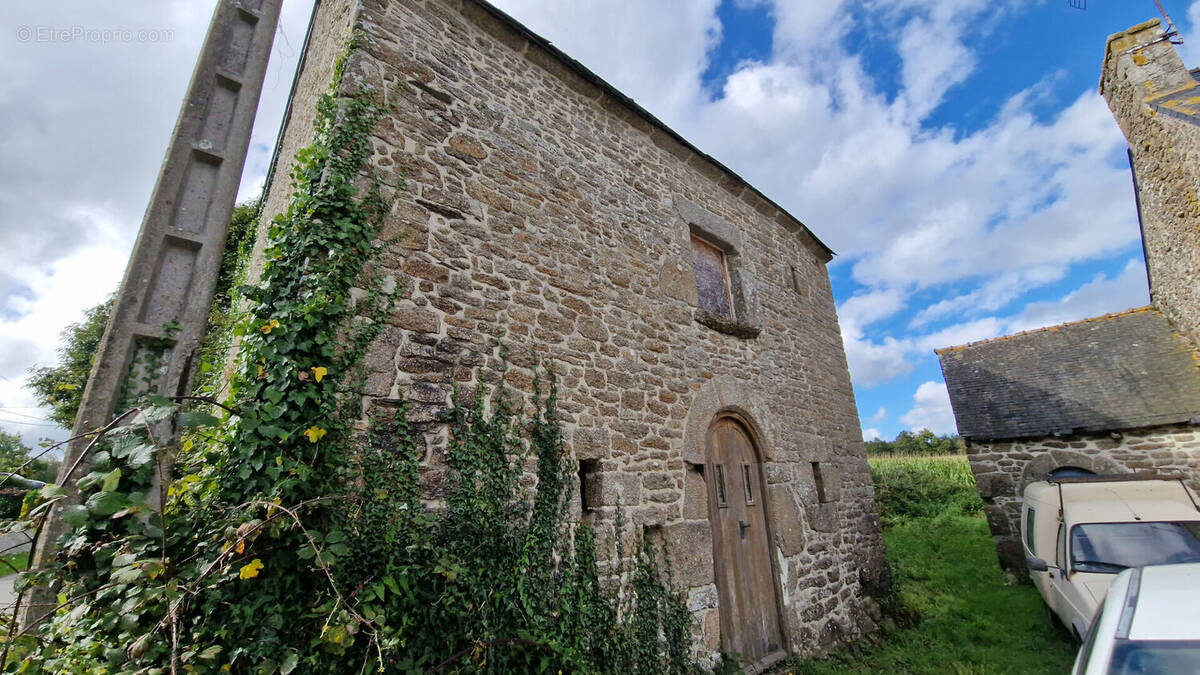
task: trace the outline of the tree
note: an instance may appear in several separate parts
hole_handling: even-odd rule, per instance
[[[30,448],[24,444],[18,435],[0,431],[0,473],[17,473],[24,477],[47,482],[54,482],[57,471],[57,463],[48,460],[40,459],[34,460],[22,468],[30,459],[29,454]]]
[[[877,440],[865,442],[865,446],[868,454],[929,455],[958,454],[965,452],[966,446],[962,438],[957,435],[944,434],[939,436],[928,429],[922,429],[916,432],[908,430],[901,431],[892,441]]]

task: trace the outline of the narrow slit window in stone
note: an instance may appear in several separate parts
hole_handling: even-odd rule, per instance
[[[714,475],[717,498],[718,507],[727,507],[727,503],[723,467],[720,463],[714,466]]]
[[[819,503],[826,503],[828,500],[825,486],[820,465],[817,461],[811,463]]]
[[[728,271],[724,251],[692,235],[693,265],[700,308],[717,315],[733,319],[733,305],[730,290]]]

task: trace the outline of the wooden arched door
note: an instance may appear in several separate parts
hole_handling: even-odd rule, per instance
[[[764,497],[764,483],[761,464],[750,435],[739,421],[731,417],[720,417],[710,427],[707,437],[708,462],[706,472],[709,496],[709,512],[713,535],[716,579],[720,601],[722,650],[739,654],[744,662],[756,663],[783,653],[784,648]]]

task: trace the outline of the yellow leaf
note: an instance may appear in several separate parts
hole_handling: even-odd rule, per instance
[[[327,368],[319,366],[310,368],[313,372],[316,382],[320,382],[322,379],[328,372]]]
[[[259,572],[264,566],[260,559],[255,558],[249,563],[241,567],[239,575],[241,579],[249,579],[258,576]]]
[[[279,322],[273,319],[261,327],[261,332],[264,334],[268,334],[275,328],[279,327]]]
[[[310,441],[310,443],[317,443],[327,432],[326,430],[314,425],[304,432],[304,434]]]
[[[72,391],[77,389],[78,385],[71,383],[60,383],[55,386],[55,391]]]

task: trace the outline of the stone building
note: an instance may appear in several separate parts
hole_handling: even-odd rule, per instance
[[[367,405],[408,400],[416,420],[427,424],[429,489],[435,489],[445,431],[434,423],[454,385],[503,379],[517,390],[531,392],[533,356],[555,363],[567,441],[580,469],[578,514],[611,539],[616,512],[667,544],[697,623],[696,648],[710,656],[723,649],[761,663],[789,652],[812,656],[873,629],[878,613],[870,595],[887,585],[880,527],[826,266],[832,254],[802,223],[592,73],[503,13],[479,0],[324,0],[316,11],[275,161],[274,176],[285,176],[298,148],[311,143],[314,102],[332,80],[335,60],[350,32],[361,35],[341,86],[349,92],[365,85],[387,93],[391,110],[374,130],[372,166],[394,191],[395,204],[385,224],[383,266],[407,283],[407,293],[368,356]],[[278,177],[267,186],[266,216],[281,212],[289,196],[286,180]],[[502,334],[510,366],[503,372],[495,336]]]
[[[1196,366],[1197,353],[1160,312],[1152,306],[938,351],[960,433],[968,440],[968,457],[1003,567],[1024,570],[1025,560],[1020,541],[1020,505],[1024,487],[1056,470],[1072,469],[1104,474],[1151,470],[1188,476],[1191,488],[1200,492],[1200,370]]]
[[[1012,570],[1025,570],[1019,530],[1021,496],[1026,485],[1060,469],[1115,473],[1149,470],[1183,476],[1193,491],[1200,492],[1200,206],[1196,191],[1200,183],[1200,93],[1196,73],[1187,71],[1157,19],[1108,37],[1100,88],[1127,139],[1153,306],[938,351],[959,431],[968,440],[968,455],[1002,565]]]
[[[1200,185],[1200,85],[1197,81],[1200,72],[1186,69],[1168,36],[1163,35],[1157,18],[1108,37],[1100,89],[1129,143],[1152,301],[1194,345],[1200,345],[1200,199],[1196,196]]]

